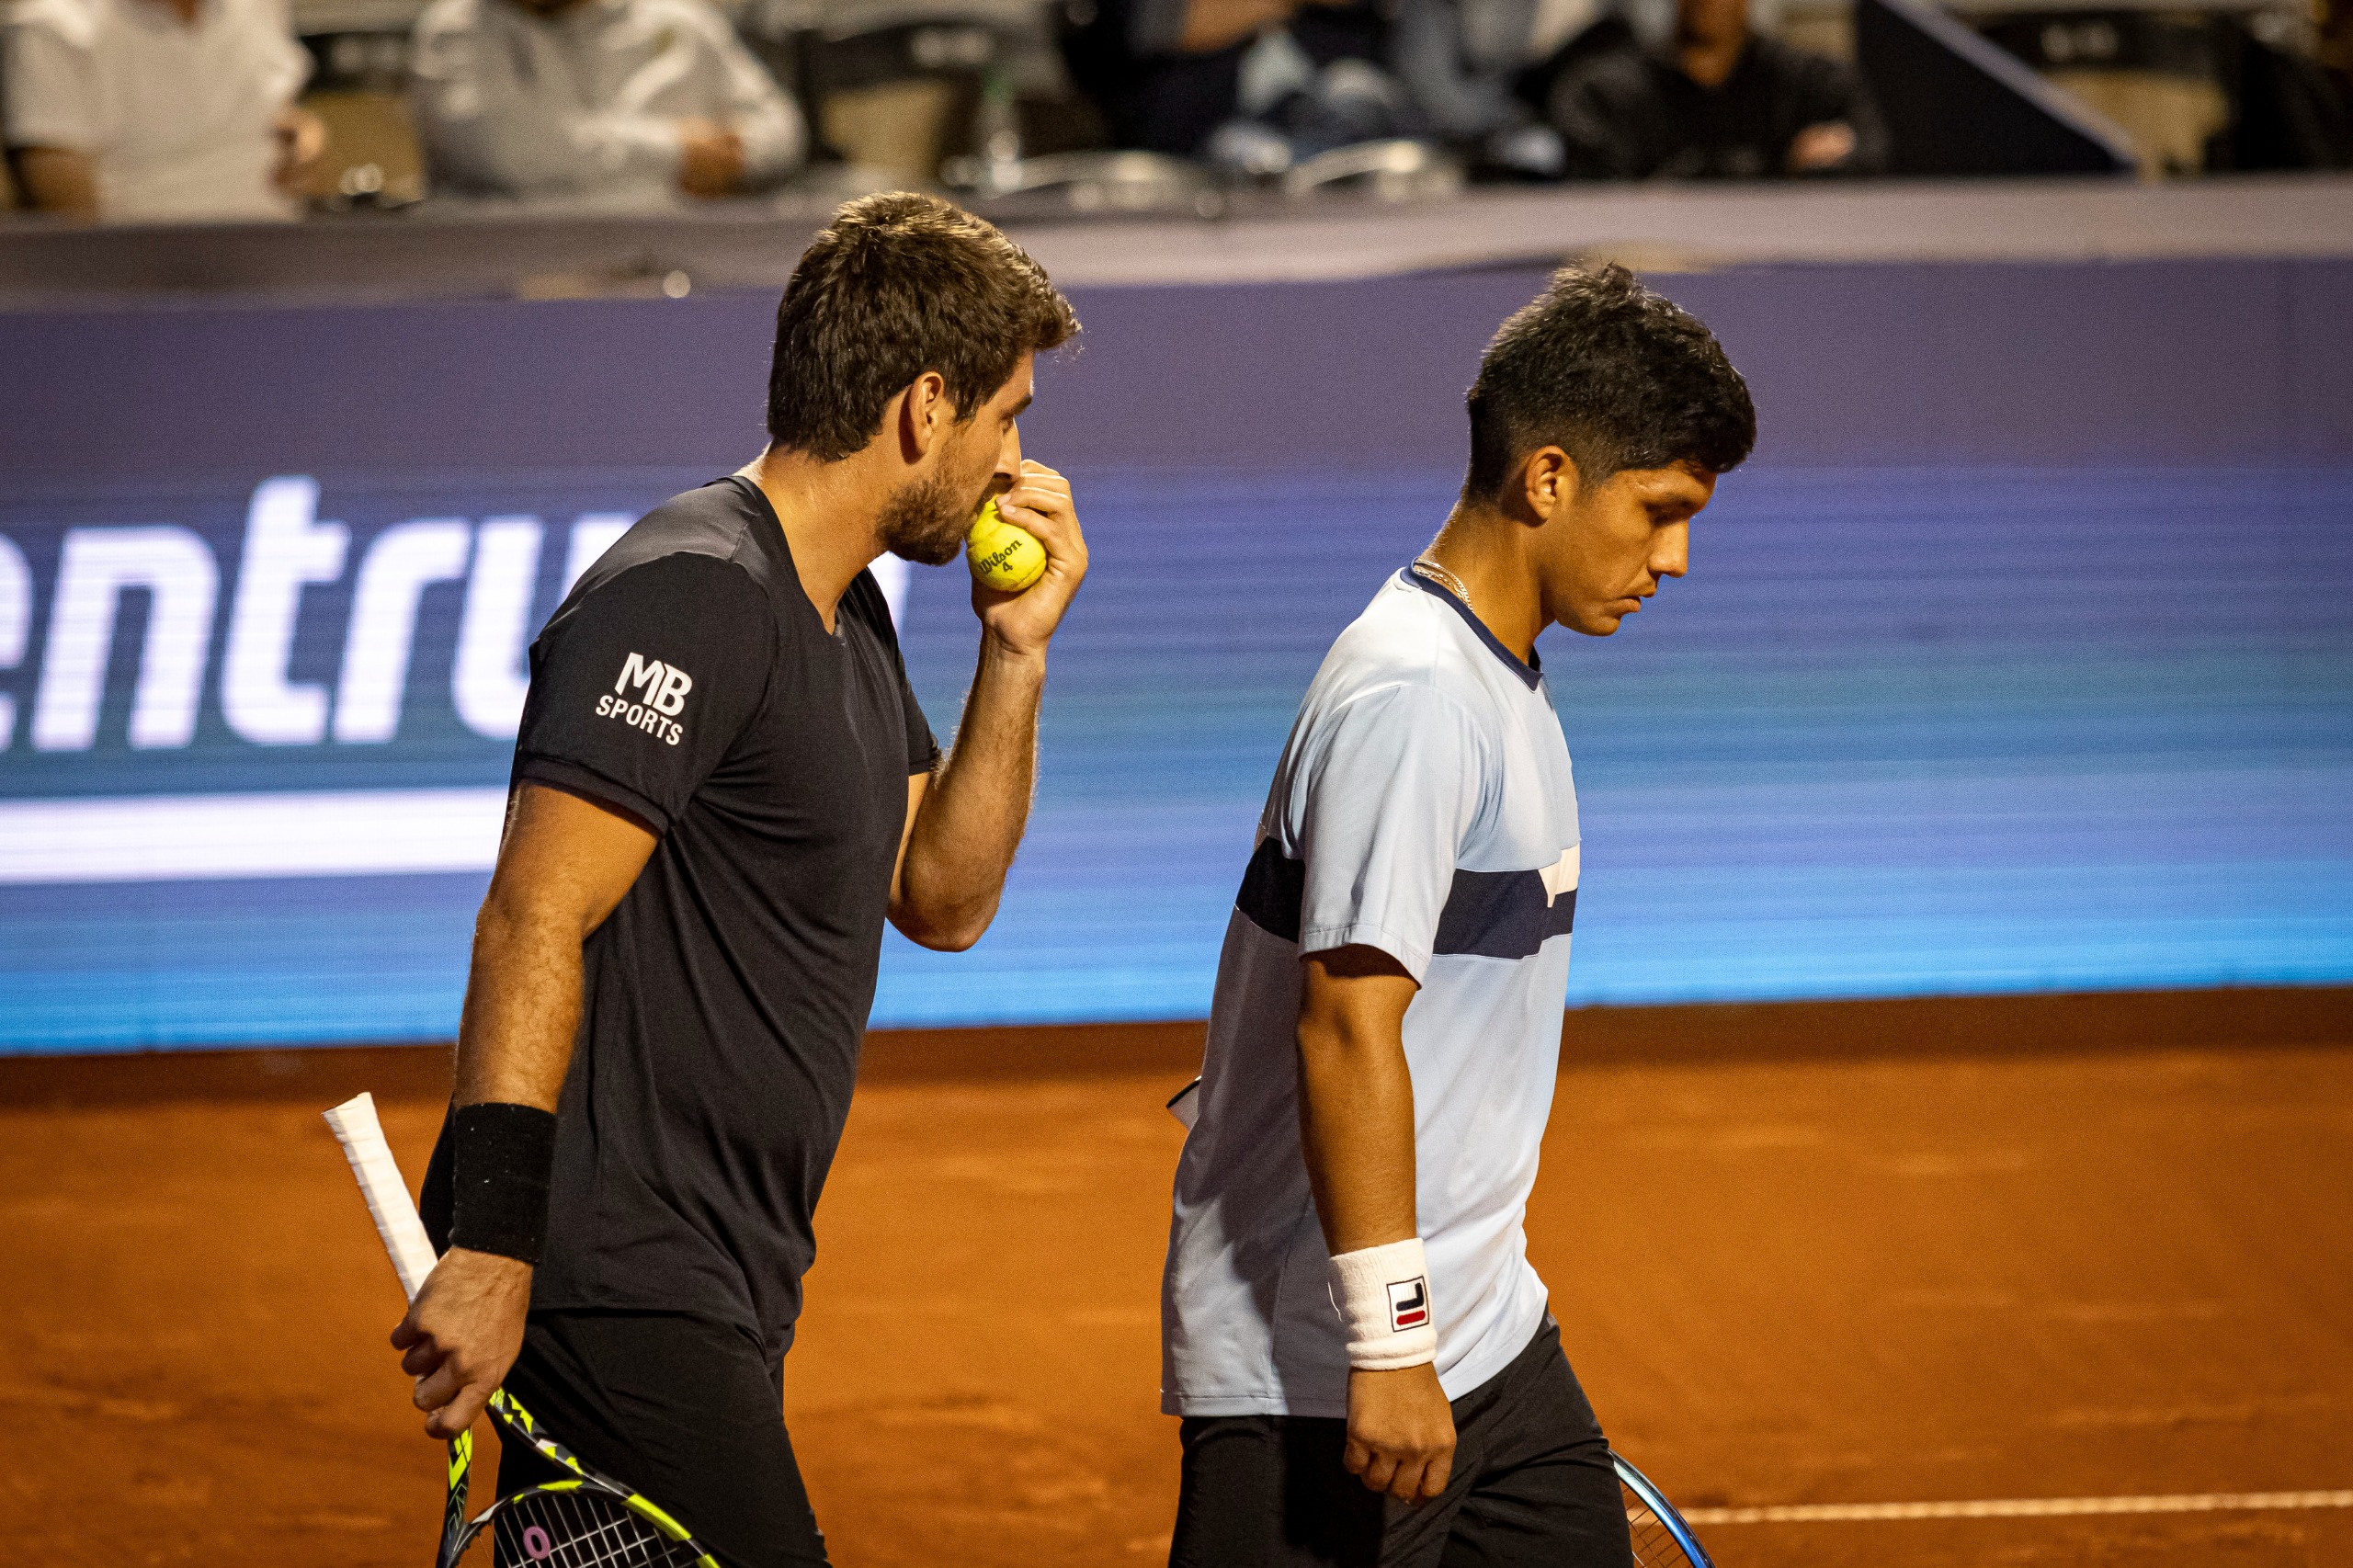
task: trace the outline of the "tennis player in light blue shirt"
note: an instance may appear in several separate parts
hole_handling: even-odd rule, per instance
[[[1185,1419],[1175,1568],[1479,1563],[1502,1568],[1625,1568],[1631,1547],[1605,1439],[1564,1356],[1522,1232],[1557,1071],[1582,846],[1570,760],[1534,643],[1549,624],[1607,636],[1688,562],[1688,524],[1755,440],[1746,388],[1704,325],[1617,267],[1564,272],[1497,332],[1469,395],[1472,452],[1461,497],[1427,552],[1389,577],[1331,649],[1304,699],[1281,756],[1222,949],[1202,1080],[1185,1108],[1194,1119],[1177,1173],[1164,1292],[1164,1409]]]

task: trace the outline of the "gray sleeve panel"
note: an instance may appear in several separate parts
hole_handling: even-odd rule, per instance
[[[1419,980],[1434,950],[1462,845],[1479,816],[1485,791],[1487,745],[1470,714],[1455,700],[1425,685],[1395,685],[1357,696],[1327,715],[1303,748],[1284,811],[1295,855],[1304,864],[1297,937],[1303,954],[1350,945],[1370,946],[1389,953]]]

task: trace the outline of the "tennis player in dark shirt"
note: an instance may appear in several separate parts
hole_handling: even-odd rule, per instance
[[[1078,324],[1042,270],[989,225],[930,197],[892,193],[847,204],[801,259],[779,309],[766,452],[741,471],[654,508],[585,574],[534,643],[506,835],[477,926],[450,1112],[427,1175],[422,1208],[447,1253],[393,1336],[434,1437],[466,1428],[501,1381],[582,1459],[654,1498],[732,1565],[810,1564],[826,1558],[781,1418],[781,1370],[814,1248],[811,1221],[851,1099],[885,918],[927,948],[966,949],[990,924],[1029,807],[1046,648],[1086,570],[1086,550],[1065,481],[1021,454],[1016,420],[1031,399],[1033,357],[1068,339]],[[1044,577],[1018,597],[974,588],[981,652],[952,754],[943,757],[907,684],[887,604],[867,565],[882,552],[945,564],[988,494],[1048,551]],[[501,1463],[501,1493],[543,1479],[535,1455],[510,1445]]]
[[[1881,172],[1887,163],[1886,136],[1856,72],[1841,62],[1802,51],[1750,30],[1747,0],[1679,0],[1674,40],[1664,51],[1643,47],[1620,24],[1601,23],[1594,48],[1573,45],[1547,96],[1547,118],[1563,140],[1568,174],[1588,177],[1631,179],[1751,178]]]

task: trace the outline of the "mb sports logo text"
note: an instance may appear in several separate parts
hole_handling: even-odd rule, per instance
[[[598,716],[613,716],[675,746],[683,739],[683,728],[673,717],[681,711],[694,683],[685,671],[631,652],[611,693],[600,695],[596,710]],[[633,689],[639,694],[635,701],[628,694]]]

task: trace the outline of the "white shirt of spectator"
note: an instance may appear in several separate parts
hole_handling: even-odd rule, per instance
[[[82,153],[93,162],[101,217],[113,222],[283,221],[298,216],[299,205],[276,188],[273,177],[282,153],[272,122],[309,78],[310,58],[292,37],[285,0],[203,0],[192,24],[159,0],[17,0],[7,11],[6,74],[0,90],[9,146],[55,148]]]
[[[801,111],[737,39],[722,13],[700,0],[586,0],[545,18],[506,0],[434,0],[416,24],[413,62],[414,108],[437,184],[477,193],[522,197],[591,197],[600,205],[654,208],[676,201],[681,152],[676,122],[688,116],[717,119],[742,139],[747,181],[755,185],[786,172],[801,158],[806,138]]]

